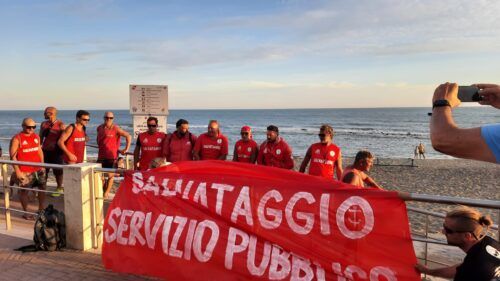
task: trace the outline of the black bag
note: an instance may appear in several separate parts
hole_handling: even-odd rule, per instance
[[[34,235],[33,239],[36,244],[22,247],[16,250],[25,252],[38,251],[51,251],[60,250],[66,246],[66,241],[65,218],[64,213],[55,209],[51,203],[47,208],[40,212],[35,222],[34,229]]]

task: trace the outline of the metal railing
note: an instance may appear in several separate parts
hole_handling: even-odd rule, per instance
[[[46,168],[59,169],[63,169],[64,165],[53,164],[39,163],[18,161],[4,160],[0,159],[1,170],[2,180],[2,188],[4,195],[4,206],[0,206],[0,209],[4,210],[6,229],[11,230],[12,229],[11,216],[11,211],[21,213],[33,215],[39,215],[35,212],[31,212],[19,209],[13,208],[10,205],[11,190],[16,189],[21,190],[40,192],[51,194],[56,194],[64,195],[64,193],[59,191],[53,191],[37,189],[22,187],[10,184],[10,178],[8,171],[8,165],[15,165],[35,167]]]

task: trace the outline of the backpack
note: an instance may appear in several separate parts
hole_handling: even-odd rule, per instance
[[[65,216],[63,212],[56,210],[51,203],[47,208],[39,212],[38,216],[35,222],[34,229],[34,235],[33,237],[34,245],[25,246],[15,250],[24,252],[43,251],[53,251],[60,250],[66,246]]]

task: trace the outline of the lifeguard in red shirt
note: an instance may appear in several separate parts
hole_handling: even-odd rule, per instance
[[[10,145],[10,156],[11,160],[18,161],[39,163],[43,163],[44,159],[39,136],[35,133],[36,125],[33,119],[29,118],[25,118],[22,123],[23,130],[12,138]],[[37,187],[42,190],[45,190],[46,182],[45,170],[40,167],[16,165],[13,165],[14,171],[11,180],[20,187],[27,188],[32,188]],[[28,211],[28,190],[20,189],[19,191],[19,195],[22,207],[25,212]],[[45,192],[38,192],[39,206],[39,211],[44,209]],[[22,217],[29,220],[35,218],[31,215],[25,213]]]
[[[150,164],[152,160],[159,157],[163,157],[163,144],[166,134],[162,132],[158,132],[158,119],[155,117],[149,117],[147,120],[148,131],[139,134],[136,144],[134,152],[134,168],[138,169],[143,171],[148,169]]]
[[[243,126],[241,129],[241,139],[237,141],[234,148],[233,159],[234,162],[252,163],[253,164],[256,162],[258,154],[258,146],[256,142],[252,138],[252,134],[250,126]]]
[[[197,140],[194,149],[193,154],[194,160],[226,160],[228,153],[228,141],[226,137],[221,133],[220,133],[218,121],[216,120],[211,120],[208,125],[207,133],[201,134]]]
[[[311,145],[307,151],[299,171],[303,174],[310,161],[309,172],[310,175],[318,176],[330,179],[334,178],[334,169],[337,176],[337,180],[341,179],[343,171],[342,166],[342,157],[340,148],[336,146],[333,142],[334,131],[332,127],[328,125],[322,125],[318,135],[320,139],[320,142]]]
[[[45,163],[56,164],[63,164],[63,152],[59,147],[57,143],[60,137],[64,131],[66,127],[64,123],[61,120],[57,119],[57,108],[50,106],[45,109],[44,113],[44,117],[46,121],[43,121],[40,126],[40,130],[39,134],[43,152],[44,158]],[[53,169],[53,173],[56,179],[57,189],[61,189],[63,181],[63,169]],[[45,168],[46,176],[47,177],[51,168]]]
[[[277,126],[271,125],[267,127],[267,139],[261,144],[258,155],[257,162],[260,166],[261,165],[276,167],[286,169],[293,169],[294,163],[292,156],[292,150],[283,138],[279,136],[279,130]]]
[[[193,149],[195,145],[197,139],[196,135],[192,134],[189,130],[189,122],[184,119],[179,119],[176,123],[176,131],[167,135],[166,139],[163,146],[163,152],[164,156],[168,162],[191,161],[193,160]]]
[[[85,149],[86,141],[87,143],[86,127],[90,120],[90,113],[84,110],[79,110],[76,115],[76,119],[75,123],[68,125],[64,131],[58,141],[58,145],[63,152],[63,159],[66,164],[82,163],[84,159]]]

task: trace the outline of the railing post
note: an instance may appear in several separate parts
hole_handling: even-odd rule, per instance
[[[7,164],[1,164],[1,170],[3,181],[4,200],[5,214],[6,226],[6,230],[11,230],[12,226],[11,223],[10,204],[10,191],[8,175],[8,168]]]
[[[91,199],[91,209],[92,231],[92,247],[95,249],[100,248],[102,244],[102,231],[104,218],[103,217],[103,200],[97,200],[97,198],[103,198],[103,175],[100,173],[96,173],[92,167],[92,176]],[[101,166],[101,164],[98,165]]]
[[[66,217],[66,228],[67,244],[68,248],[80,250],[88,250],[92,248],[94,229],[92,224],[93,210],[95,197],[92,197],[93,179],[93,168],[99,167],[99,164],[91,163],[79,163],[81,164],[68,165],[64,167],[64,209]]]
[[[130,159],[129,154],[126,154],[125,157],[125,169],[128,170],[130,166],[129,161]]]

